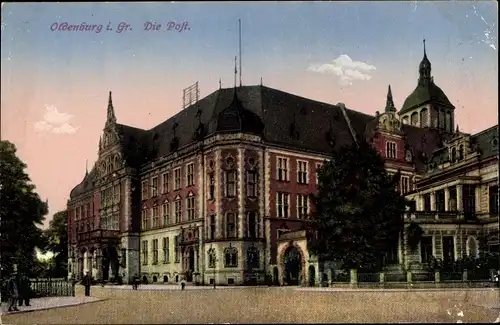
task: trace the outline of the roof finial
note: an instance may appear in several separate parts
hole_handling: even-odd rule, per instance
[[[88,175],[88,159],[86,159],[86,173],[84,174]]]
[[[424,53],[424,57],[426,57],[426,49],[425,42],[425,38],[424,36],[423,41]]]
[[[455,133],[459,134],[458,133],[460,132],[459,127],[459,125],[457,124]]]
[[[219,89],[221,89],[221,77],[219,80]]]
[[[263,80],[261,76],[260,80],[260,84],[262,87],[263,83]]]
[[[112,93],[110,90],[109,95],[107,113],[107,124],[116,122],[116,118],[115,116],[114,109],[112,101]]]

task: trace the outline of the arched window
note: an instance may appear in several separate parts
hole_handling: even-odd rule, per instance
[[[211,268],[215,268],[216,264],[216,255],[215,250],[214,248],[210,248],[207,253],[208,261],[208,267]]]
[[[253,246],[249,247],[246,254],[247,254],[246,258],[247,262],[247,266],[249,269],[253,269],[260,268],[260,254],[258,248],[252,245]]]
[[[452,163],[456,162],[456,148],[452,148],[451,153],[451,161]]]
[[[467,240],[467,252],[468,256],[475,258],[478,256],[478,250],[477,246],[478,246],[475,238],[471,236],[469,236]]]
[[[236,248],[232,247],[229,247],[224,250],[225,263],[225,267],[237,267],[238,265],[238,253]]]
[[[409,117],[408,116],[404,116],[402,120],[403,124],[408,124],[409,120]]]
[[[415,112],[411,114],[411,125],[416,126],[418,126],[418,119],[419,117],[417,112]]]
[[[234,213],[227,213],[226,216],[226,238],[232,238],[236,237],[236,218]]]
[[[428,125],[428,112],[427,108],[423,108],[420,112],[420,126],[423,127],[427,127]]]
[[[458,156],[459,154],[458,160],[460,161],[464,159],[464,147],[465,146],[461,145],[459,147],[459,152]]]
[[[446,112],[446,131],[451,132],[453,132],[453,128],[452,121],[451,113],[450,112]]]
[[[114,169],[116,170],[120,168],[120,164],[119,157],[118,155],[114,157]]]
[[[445,129],[445,113],[444,109],[441,109],[439,115],[439,128],[444,129]]]

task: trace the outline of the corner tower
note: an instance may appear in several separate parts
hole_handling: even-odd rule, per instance
[[[423,42],[424,48],[424,55],[422,60],[419,65],[419,77],[417,86],[413,92],[407,97],[399,114],[403,124],[410,124],[414,126],[425,128],[432,128],[441,130],[447,133],[453,133],[454,129],[454,107],[445,94],[434,82],[431,72],[431,63],[426,55],[425,38]]]

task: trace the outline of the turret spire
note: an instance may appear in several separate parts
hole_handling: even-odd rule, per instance
[[[396,112],[396,110],[393,100],[393,98],[390,84],[388,87],[388,91],[387,95],[386,102],[385,112]]]
[[[115,112],[114,114],[114,109],[112,101],[112,93],[110,90],[109,95],[107,113],[107,119],[106,124],[108,124],[115,123],[116,121]]]
[[[431,64],[427,57],[426,53],[425,38],[423,40],[424,51],[424,55],[422,60],[419,66],[419,75],[420,75],[419,79],[419,83],[426,84],[430,82],[431,80]]]

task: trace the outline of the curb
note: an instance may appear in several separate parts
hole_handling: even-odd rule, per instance
[[[17,311],[13,312],[6,312],[1,314],[2,317],[14,315],[27,313],[41,311],[60,308],[71,307],[88,304],[104,301],[109,300],[109,298],[97,298],[98,300],[91,301],[73,304],[55,306],[51,307],[46,307],[37,309]]]

